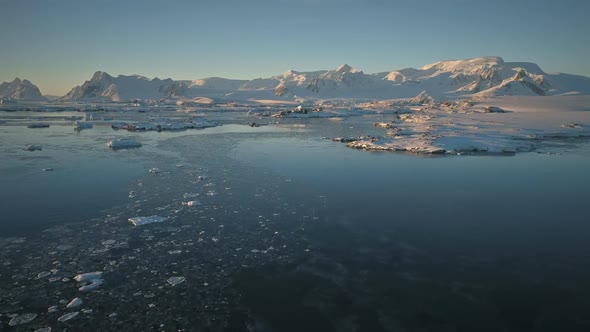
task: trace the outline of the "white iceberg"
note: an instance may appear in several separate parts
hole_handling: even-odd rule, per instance
[[[142,146],[143,145],[139,142],[129,139],[115,139],[117,140],[112,140],[107,143],[106,144],[107,147],[116,150],[116,149],[120,149],[137,148]]]
[[[132,217],[127,220],[135,226],[141,226],[153,223],[160,223],[168,220],[170,218],[166,217],[163,217],[155,215],[154,216],[142,217]]]

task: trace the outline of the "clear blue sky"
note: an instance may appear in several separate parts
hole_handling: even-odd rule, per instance
[[[507,61],[526,61],[538,63],[546,72],[565,72],[590,76],[590,1],[502,0],[487,1],[469,0],[416,0],[412,1],[332,0],[148,1],[100,0],[0,0],[0,81],[12,80],[16,77],[31,79],[46,94],[64,95],[70,88],[90,78],[95,71],[102,70],[114,74],[140,74],[150,77],[192,79],[214,76],[233,78],[267,77],[281,73],[288,69],[305,70],[332,69],[345,62],[368,73],[421,66],[435,61],[493,55],[501,56]]]

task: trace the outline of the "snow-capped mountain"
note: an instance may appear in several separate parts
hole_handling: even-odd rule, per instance
[[[536,64],[524,62],[505,62],[501,57],[483,57],[472,59],[443,61],[427,65],[420,68],[409,68],[387,72],[367,74],[346,64],[332,70],[305,72],[290,70],[276,76],[251,80],[237,80],[214,77],[189,81],[150,79],[137,75],[113,77],[103,72],[96,72],[92,78],[81,86],[75,87],[62,100],[93,100],[124,101],[136,99],[190,98],[199,96],[231,100],[264,99],[282,99],[291,100],[295,98],[322,99],[336,98],[379,99],[412,98],[422,93],[437,100],[472,97],[479,98],[501,95],[529,95],[590,94],[590,78],[586,77],[566,74],[547,74]]]
[[[161,80],[157,78],[151,79],[142,76],[136,75],[125,76],[121,75],[114,77],[105,72],[97,71],[90,80],[86,81],[83,85],[75,87],[61,99],[66,100],[82,100],[105,101],[127,101],[135,99],[146,100],[160,99],[185,95],[186,85],[184,82],[176,82],[171,79]]]
[[[4,82],[0,84],[0,98],[7,99],[19,100],[24,101],[45,101],[47,98],[43,97],[38,87],[36,86],[28,80],[23,80],[16,78],[11,82]]]

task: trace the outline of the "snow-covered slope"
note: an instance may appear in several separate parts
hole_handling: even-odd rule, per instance
[[[28,80],[23,80],[16,78],[11,82],[4,82],[0,84],[0,98],[11,99],[25,101],[45,101],[46,99],[41,93],[37,86],[36,86]]]
[[[505,62],[501,57],[482,57],[473,59],[441,61],[418,68],[409,68],[388,72],[367,74],[346,64],[332,70],[305,72],[290,70],[276,76],[251,80],[237,80],[214,77],[189,81],[181,81],[150,79],[138,75],[113,77],[103,72],[98,72],[81,86],[75,88],[62,98],[66,100],[94,100],[125,101],[135,99],[146,99],[210,97],[231,100],[264,99],[275,99],[292,100],[296,98],[317,99],[343,98],[364,99],[381,99],[412,98],[422,93],[438,100],[470,97],[479,98],[508,95],[537,95],[590,94],[590,78],[586,77],[566,74],[547,74],[536,64],[524,62]]]

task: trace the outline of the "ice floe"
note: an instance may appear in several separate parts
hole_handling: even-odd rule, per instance
[[[98,271],[94,272],[90,272],[76,275],[74,278],[75,281],[80,282],[93,281],[91,280],[99,279],[102,277],[103,273],[102,271]]]
[[[154,216],[140,217],[133,217],[128,219],[130,223],[134,226],[141,226],[153,223],[161,223],[166,221],[170,218],[167,217],[163,217],[155,215]]]
[[[155,118],[147,122],[124,123],[120,122],[111,124],[113,129],[124,129],[130,131],[169,131],[189,129],[200,129],[212,127],[216,127],[218,125],[205,119],[200,119],[190,118],[183,121],[175,120],[164,118]]]
[[[75,311],[77,312],[66,313],[68,314],[63,315],[58,318],[58,321],[63,322],[64,322],[68,321],[74,318],[79,315],[79,312]]]
[[[40,145],[30,144],[26,144],[23,149],[27,151],[42,151],[42,146]]]
[[[114,150],[121,149],[138,148],[142,146],[142,144],[141,143],[131,139],[117,139],[107,142],[106,145],[107,147]]]
[[[28,323],[34,320],[37,316],[37,314],[33,313],[25,313],[27,314],[22,314],[14,316],[9,322],[9,326],[15,326]]]
[[[77,297],[73,299],[66,305],[66,308],[72,308],[77,307],[83,304],[83,301],[79,298]]]
[[[73,124],[74,129],[76,130],[80,130],[93,128],[93,124],[88,122],[78,121],[74,121]]]
[[[167,281],[170,285],[175,286],[180,284],[186,281],[185,277],[179,276],[177,277],[171,277],[167,279]]]
[[[104,282],[104,280],[102,279],[93,279],[89,284],[79,287],[78,291],[85,292],[90,291],[95,289],[101,286]]]

